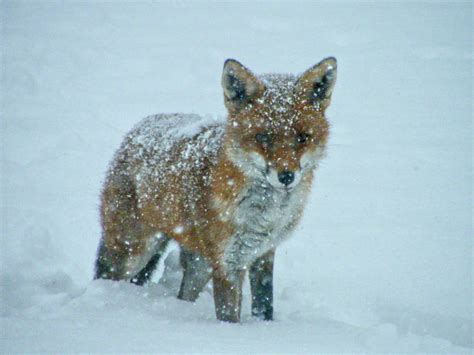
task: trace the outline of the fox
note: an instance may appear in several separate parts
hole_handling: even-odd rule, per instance
[[[227,59],[224,64],[221,81],[227,117],[224,121],[214,121],[196,114],[159,114],[146,117],[129,132],[116,152],[107,172],[101,196],[100,215],[102,230],[95,266],[95,279],[125,280],[141,286],[149,281],[170,240],[175,240],[180,247],[180,258],[183,274],[178,299],[194,302],[208,282],[212,279],[215,313],[219,321],[240,323],[243,279],[247,273],[250,282],[252,315],[263,320],[273,320],[273,272],[276,247],[291,234],[300,220],[310,191],[315,170],[325,155],[330,123],[325,116],[337,77],[337,60],[329,56],[299,75],[281,74],[256,75],[235,59]]]

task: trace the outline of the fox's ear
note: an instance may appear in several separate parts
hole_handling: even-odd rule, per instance
[[[306,103],[313,105],[319,109],[325,110],[329,105],[333,88],[335,84],[337,75],[337,60],[333,57],[328,57],[317,64],[302,74],[298,79],[296,85],[296,92],[299,98]]]
[[[224,93],[224,97],[225,105],[229,112],[235,113],[239,111],[247,105],[263,94],[265,88],[262,82],[253,75],[250,71],[237,61],[233,59],[227,59],[224,65],[222,77],[222,85]]]

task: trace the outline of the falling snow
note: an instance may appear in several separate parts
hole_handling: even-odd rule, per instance
[[[0,353],[194,353],[472,353],[472,94],[472,6],[470,2],[411,2],[371,3],[343,2],[213,3],[157,2],[4,2],[0,3],[2,58],[2,91],[1,136],[2,162],[0,302]],[[121,140],[138,118],[157,112],[225,113],[219,75],[225,58],[234,57],[257,71],[302,72],[327,55],[337,56],[340,74],[329,115],[332,127],[328,156],[318,172],[302,223],[290,240],[281,246],[276,255],[275,323],[262,322],[251,318],[248,282],[243,297],[243,324],[235,327],[215,321],[211,283],[194,304],[176,300],[181,274],[179,255],[172,244],[158,267],[159,282],[146,287],[104,280],[92,281],[92,270],[100,231],[97,207],[106,167]],[[128,139],[136,156],[170,148],[176,140],[198,134],[217,144],[195,146],[215,151],[222,129],[204,130],[214,120],[179,114],[171,125],[171,116],[148,117],[140,139],[133,134]],[[140,185],[160,171],[161,161],[137,168],[136,182]],[[154,130],[167,131],[167,139],[162,142],[154,138]],[[191,159],[186,165],[173,167],[176,173],[201,162]],[[290,102],[279,100],[281,111]],[[193,156],[191,148],[181,153]]]

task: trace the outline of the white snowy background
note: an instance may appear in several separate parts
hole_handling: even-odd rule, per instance
[[[277,3],[133,2],[17,2],[0,2],[2,67],[1,86],[1,296],[0,353],[46,352],[231,352],[235,353],[396,352],[472,353],[472,40],[472,2],[281,2]],[[275,290],[276,321],[269,323],[251,319],[247,286],[241,326],[216,322],[210,285],[195,305],[176,300],[177,274],[169,273],[165,281],[142,288],[125,283],[92,280],[93,265],[100,232],[98,213],[99,194],[107,165],[125,133],[143,116],[160,112],[189,112],[225,116],[220,80],[223,61],[232,56],[256,72],[301,72],[330,54],[338,58],[338,80],[328,114],[332,127],[328,156],[316,174],[315,183],[302,225],[277,252]],[[176,251],[171,247],[165,268],[176,264]]]

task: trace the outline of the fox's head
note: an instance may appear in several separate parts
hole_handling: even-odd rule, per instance
[[[304,176],[315,168],[319,160],[323,157],[329,129],[328,123],[325,117],[325,111],[329,105],[333,88],[336,80],[337,68],[336,58],[328,57],[299,76],[273,74],[256,76],[236,60],[228,59],[224,65],[222,80],[225,104],[228,111],[228,120],[224,145],[226,155],[245,176],[256,178],[264,178],[275,188],[289,190],[297,185]]]

